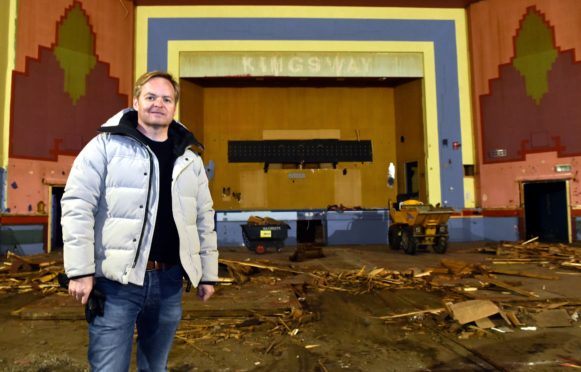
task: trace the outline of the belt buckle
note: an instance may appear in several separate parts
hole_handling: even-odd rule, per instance
[[[146,267],[146,271],[164,271],[169,269],[174,266],[163,262],[153,260],[149,260],[147,263]]]
[[[152,261],[148,261],[146,267],[146,271],[157,271],[159,270],[158,263],[159,262],[155,261],[151,260]]]

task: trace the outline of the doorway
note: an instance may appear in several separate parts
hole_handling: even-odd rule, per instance
[[[47,252],[56,251],[62,251],[64,243],[63,242],[62,229],[60,221],[62,216],[61,201],[64,191],[64,186],[59,186],[51,185],[50,187],[49,226],[49,232]]]
[[[527,182],[523,183],[525,229],[526,240],[536,237],[541,241],[546,242],[557,242],[566,243],[570,242],[570,230],[568,200],[568,186],[567,181],[542,181],[540,182]]]
[[[310,220],[297,220],[297,244],[314,244],[325,245],[325,232],[322,220],[316,219]]]
[[[405,162],[405,192],[408,196],[408,198],[415,199],[419,199],[419,188],[418,165],[418,161]]]

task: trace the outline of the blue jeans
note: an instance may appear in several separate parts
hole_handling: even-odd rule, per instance
[[[106,297],[103,316],[96,316],[89,326],[89,345],[88,358],[92,371],[128,371],[130,367],[133,337],[135,328],[137,328],[137,366],[139,371],[166,371],[167,361],[172,345],[176,330],[182,315],[182,302],[183,270],[179,264],[166,271],[146,271],[143,287],[132,284],[125,285],[103,278],[96,279],[96,286]]]

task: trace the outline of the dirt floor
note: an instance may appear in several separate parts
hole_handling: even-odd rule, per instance
[[[184,301],[184,317],[169,360],[169,371],[507,371],[551,371],[568,368],[581,368],[581,324],[577,319],[581,306],[579,270],[565,269],[548,258],[541,260],[495,265],[530,275],[492,275],[513,287],[502,289],[482,286],[483,279],[474,274],[474,267],[491,266],[491,255],[482,253],[486,244],[452,244],[444,256],[427,251],[411,256],[379,246],[344,247],[323,247],[324,257],[295,262],[288,260],[294,247],[259,255],[242,248],[226,248],[221,250],[223,276],[234,278],[234,283],[220,286],[215,297],[204,305],[194,299],[194,293],[186,294]],[[82,317],[82,308],[59,291],[43,295],[39,290],[25,293],[7,293],[0,295],[0,371],[86,371],[87,326]],[[504,310],[518,315],[520,325],[509,324],[499,313],[488,316],[493,328],[471,323],[459,324],[445,303],[458,303],[478,298],[489,300]],[[468,264],[472,271],[434,279],[435,272],[442,272],[442,260]]]

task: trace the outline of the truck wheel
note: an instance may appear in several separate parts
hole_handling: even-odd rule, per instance
[[[399,250],[401,247],[401,240],[402,230],[401,226],[397,225],[390,225],[388,232],[388,239],[389,247],[394,250]]]
[[[413,255],[416,253],[417,245],[417,241],[415,237],[414,239],[411,229],[407,228],[402,229],[401,240],[400,246],[404,251],[406,254]]]
[[[433,247],[434,252],[441,254],[445,253],[447,249],[448,243],[448,237],[444,236],[437,238],[435,243]]]

